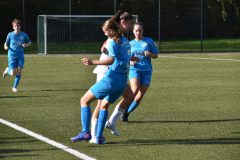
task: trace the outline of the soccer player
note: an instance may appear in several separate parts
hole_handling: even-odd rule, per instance
[[[80,101],[81,105],[81,115],[82,131],[76,136],[70,139],[74,142],[85,140],[91,140],[90,127],[91,111],[90,104],[94,99],[98,99],[102,100],[100,107],[99,115],[97,123],[96,140],[96,144],[105,144],[105,139],[103,136],[103,132],[104,128],[108,115],[108,108],[111,103],[114,103],[117,98],[121,95],[125,88],[127,83],[127,76],[129,68],[130,56],[130,46],[128,41],[122,34],[118,24],[114,21],[110,19],[110,20],[105,21],[102,28],[104,33],[108,38],[107,43],[107,48],[109,55],[107,59],[103,60],[92,60],[87,58],[83,58],[82,61],[85,65],[109,65],[109,69],[102,80],[96,83],[82,96]]]
[[[143,26],[141,22],[136,22],[134,25],[133,34],[134,32],[135,39],[131,41],[130,40],[131,52],[131,56],[135,56],[139,58],[139,61],[131,61],[130,66],[129,77],[131,89],[134,95],[134,99],[128,106],[124,105],[117,106],[109,119],[106,124],[106,128],[110,129],[112,133],[117,132],[116,127],[116,123],[120,118],[126,108],[125,120],[128,121],[128,117],[130,113],[134,111],[138,106],[140,102],[147,90],[150,85],[152,74],[152,70],[151,59],[153,58],[157,58],[158,56],[158,52],[159,52],[156,45],[152,39],[148,37],[143,36]],[[128,99],[131,100],[131,97]]]
[[[111,19],[117,22],[118,23],[123,34],[127,34],[128,32],[132,30],[133,22],[133,18],[131,14],[127,12],[121,11],[123,10],[118,10],[117,12]],[[101,103],[101,100],[98,100],[98,102],[92,116],[91,121],[91,133],[92,137],[90,141],[88,142],[92,143],[95,143],[96,141],[96,135],[95,137],[96,131],[97,121]],[[93,73],[97,74],[97,82],[101,80],[104,76],[108,68],[108,66],[104,65],[99,65],[94,69]],[[102,60],[107,59],[108,55],[107,45],[106,41],[103,45],[101,49],[102,55],[101,53],[100,60]],[[115,135],[119,135],[118,132],[114,132]]]
[[[20,20],[16,19],[15,18],[12,22],[12,26],[14,31],[10,32],[7,36],[6,40],[4,44],[4,49],[7,50],[8,50],[8,68],[7,66],[3,73],[3,77],[4,79],[7,75],[14,76],[15,76],[15,78],[12,90],[14,92],[18,92],[17,88],[20,81],[21,77],[22,70],[24,66],[24,48],[28,47],[31,45],[31,41],[27,34],[24,32],[20,31],[21,27],[21,23]]]

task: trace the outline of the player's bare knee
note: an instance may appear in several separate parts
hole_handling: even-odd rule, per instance
[[[89,101],[88,97],[86,97],[85,95],[81,97],[80,100],[80,105],[83,106],[89,106],[90,104],[90,99]]]

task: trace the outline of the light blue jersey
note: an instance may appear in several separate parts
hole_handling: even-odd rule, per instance
[[[134,56],[139,58],[140,59],[138,63],[137,61],[133,66],[130,66],[130,70],[145,71],[152,71],[151,58],[149,57],[144,56],[144,52],[147,51],[149,51],[154,54],[158,54],[158,50],[156,45],[152,39],[148,37],[144,37],[144,38],[138,41],[134,39],[135,40],[130,41],[131,51],[131,56]]]
[[[23,43],[27,43],[31,42],[30,38],[28,36],[25,32],[21,32],[18,34],[14,33],[14,31],[8,34],[5,42],[9,49],[8,50],[8,56],[15,58],[16,58],[20,57],[24,55],[24,47],[22,45]]]
[[[114,60],[113,64],[109,66],[109,69],[103,79],[94,85],[90,88],[91,91],[97,99],[104,99],[104,98],[111,103],[113,103],[116,99],[120,97],[124,90],[126,86],[127,82],[127,75],[129,70],[130,54],[130,46],[128,41],[123,35],[120,39],[120,40],[122,42],[118,43],[109,38],[107,43],[108,43],[107,47],[109,55],[109,56],[114,58]]]
[[[129,42],[123,35],[120,39],[121,43],[119,44],[113,40],[111,39],[108,40],[107,45],[106,47],[109,53],[108,57],[114,57],[114,61],[112,65],[109,66],[109,72],[113,72],[128,73],[129,69],[129,63],[131,54],[130,53],[130,47]]]

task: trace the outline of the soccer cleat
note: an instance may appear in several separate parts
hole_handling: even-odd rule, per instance
[[[92,136],[91,136],[90,132],[82,132],[80,133],[76,136],[71,138],[71,141],[74,142],[86,140],[90,140]]]
[[[111,124],[108,120],[105,125],[105,129],[106,128],[111,130],[111,134],[116,135],[114,136],[119,136],[120,134],[120,132],[116,130],[115,125]]]
[[[128,122],[128,118],[129,114],[125,112],[122,116],[121,119],[123,122]]]
[[[18,92],[17,88],[12,88],[12,91],[16,93],[17,92]]]
[[[7,75],[8,67],[6,67],[2,75],[2,76],[4,79]]]
[[[105,144],[106,142],[105,137],[103,135],[102,137],[98,137],[100,138],[96,137],[96,143],[94,144]]]
[[[89,143],[94,144],[98,143],[96,142],[96,138],[97,137],[93,136],[92,137],[89,142]]]

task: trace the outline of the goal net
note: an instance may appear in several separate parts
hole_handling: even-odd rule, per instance
[[[59,54],[78,53],[83,53],[88,54],[95,53],[99,53],[101,47],[106,38],[101,28],[104,21],[112,17],[112,15],[38,15],[38,34],[37,39],[38,49],[38,53],[44,54],[55,53]],[[135,21],[138,21],[138,15],[133,15]]]

